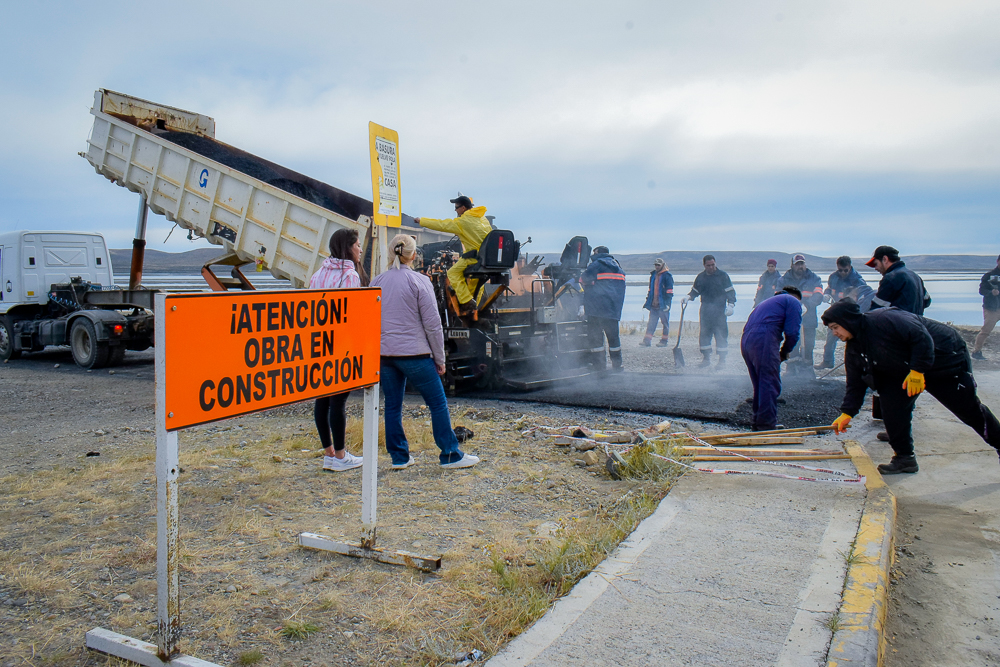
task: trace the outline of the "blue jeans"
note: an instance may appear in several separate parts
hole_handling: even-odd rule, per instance
[[[402,406],[407,380],[419,391],[430,411],[434,439],[441,451],[439,459],[442,464],[455,462],[463,458],[464,454],[459,448],[459,443],[452,428],[444,388],[431,357],[383,357],[381,358],[380,381],[385,398],[384,416],[386,448],[394,464],[406,463],[409,459],[408,443],[402,426]]]
[[[669,337],[669,309],[663,310],[656,308],[651,308],[647,328],[644,340],[648,342],[652,340],[657,327],[662,321],[662,330],[661,341],[667,341]]]

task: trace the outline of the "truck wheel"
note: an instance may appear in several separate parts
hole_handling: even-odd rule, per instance
[[[123,345],[119,345],[117,346],[109,347],[109,356],[107,365],[112,367],[121,365],[124,361],[126,350],[127,348]]]
[[[82,316],[75,321],[71,329],[70,340],[71,349],[74,360],[82,368],[90,369],[103,367],[108,363],[109,349],[107,343],[98,343],[94,323]]]
[[[21,350],[14,350],[14,331],[13,324],[10,317],[0,317],[0,361],[5,361],[11,359],[18,359],[21,355]]]

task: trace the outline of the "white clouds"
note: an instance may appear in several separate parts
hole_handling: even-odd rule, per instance
[[[416,212],[434,207],[443,192],[472,187],[531,224],[533,212],[554,199],[573,211],[567,221],[637,209],[650,219],[715,218],[719,236],[738,238],[737,228],[764,220],[790,225],[816,218],[817,206],[841,208],[845,220],[867,225],[893,216],[882,204],[860,211],[865,181],[892,183],[893,197],[940,191],[939,214],[958,201],[957,176],[988,185],[1000,172],[1000,8],[994,2],[732,2],[506,3],[502,5],[438,4],[432,9],[411,3],[179,4],[158,15],[141,8],[14,9],[0,32],[0,56],[19,65],[0,73],[0,112],[15,131],[0,135],[0,197],[22,199],[110,188],[78,163],[91,120],[86,111],[94,88],[104,86],[216,117],[219,139],[359,194],[368,192],[367,122],[371,119],[400,131],[405,208]],[[998,212],[997,187],[981,186],[969,196],[978,202],[982,226]],[[781,214],[740,213],[739,202],[748,210],[769,201]],[[680,226],[690,235],[710,227],[692,224]],[[0,210],[0,227],[16,213]]]

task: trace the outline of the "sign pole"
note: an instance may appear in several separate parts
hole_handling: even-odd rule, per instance
[[[179,454],[177,433],[166,429],[167,410],[166,405],[166,294],[161,292],[154,296],[155,332],[156,434],[157,520],[157,615],[158,637],[155,645],[102,628],[96,628],[86,633],[85,642],[88,648],[148,667],[168,665],[175,667],[221,667],[213,663],[179,653],[177,648],[180,637],[179,576],[179,528],[178,495]]]
[[[335,540],[315,533],[301,533],[298,540],[301,546],[431,571],[441,568],[441,558],[416,554],[404,551],[392,551],[376,548],[377,476],[379,441],[379,383],[364,388],[362,495],[362,518],[363,534],[360,544]],[[398,135],[394,130],[369,122],[370,155],[373,192],[373,214],[370,222],[372,233],[372,255],[371,272],[373,277],[387,270],[390,258],[387,246],[389,227],[401,227],[401,221],[398,142]]]
[[[379,442],[379,384],[364,388],[363,440],[362,497],[362,520],[363,532],[362,545],[367,548],[373,547],[376,541],[377,481]]]
[[[158,657],[168,661],[177,651],[177,644],[180,634],[179,603],[178,504],[178,479],[179,463],[178,440],[176,431],[167,432],[166,427],[166,340],[165,293],[155,295],[154,312],[161,314],[155,320],[156,432],[157,522],[157,577]]]

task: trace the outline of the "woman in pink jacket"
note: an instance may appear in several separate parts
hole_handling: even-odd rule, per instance
[[[333,472],[349,470],[363,465],[363,457],[353,456],[346,448],[346,404],[350,391],[316,399],[314,416],[320,440],[325,452],[322,470]],[[358,231],[342,229],[332,235],[329,242],[330,255],[310,280],[310,289],[335,289],[367,286],[369,281],[361,265],[361,248]]]

